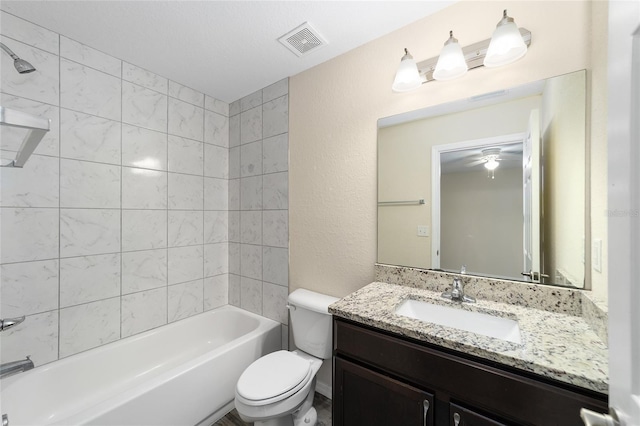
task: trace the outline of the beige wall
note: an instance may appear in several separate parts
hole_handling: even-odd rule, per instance
[[[538,95],[466,111],[428,118],[379,129],[378,134],[378,197],[379,201],[390,200],[410,200],[424,196],[426,204],[418,206],[378,206],[378,262],[396,265],[431,268],[431,237],[417,237],[417,225],[432,226],[431,217],[432,202],[431,161],[432,147],[434,146],[526,132],[530,111],[540,107],[540,97]]]
[[[505,2],[464,1],[291,78],[290,89],[290,290],[302,287],[336,296],[343,296],[373,281],[376,255],[376,122],[379,118],[570,72],[590,67],[591,45],[606,46],[606,40],[591,39],[591,3],[578,1],[558,2],[515,1]],[[505,7],[518,24],[532,31],[533,42],[526,57],[518,62],[502,68],[474,70],[459,80],[443,83],[428,83],[413,92],[402,94],[392,93],[390,86],[404,47],[408,47],[416,59],[421,60],[436,56],[451,28],[463,45],[489,38]]]
[[[585,82],[583,73],[574,73],[548,80],[543,91],[542,102],[541,126],[542,152],[544,157],[543,182],[543,203],[544,207],[543,224],[543,258],[544,272],[551,275],[551,282],[572,284],[582,288],[584,280],[583,243],[585,236],[585,153],[584,145],[585,137]]]
[[[590,96],[590,107],[586,110],[591,126],[587,128],[590,133],[590,164],[588,169],[590,173],[590,200],[591,238],[602,240],[602,254],[608,253],[607,211],[608,207],[607,197],[608,191],[607,168],[607,79],[607,43],[608,1],[598,1],[593,4],[591,43],[591,61],[592,65],[587,74],[587,79]],[[601,271],[591,270],[591,280],[593,293],[600,299],[604,301],[608,300],[607,287],[608,264],[606,255],[603,255]]]
[[[441,174],[441,194],[441,268],[447,270],[459,270],[463,264],[468,272],[501,277],[519,278],[524,262],[522,253],[523,243],[523,192],[521,167],[509,168],[498,167],[495,171],[494,179],[488,178],[486,170],[458,173]]]

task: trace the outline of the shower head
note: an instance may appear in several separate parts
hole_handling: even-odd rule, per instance
[[[12,51],[4,44],[0,42],[0,47],[11,56],[12,59],[14,59],[14,66],[19,73],[23,74],[32,72],[36,70],[28,61],[21,59]]]
[[[35,71],[36,69],[28,62],[22,59],[18,58],[14,60],[14,65],[17,71],[21,74],[29,73]]]

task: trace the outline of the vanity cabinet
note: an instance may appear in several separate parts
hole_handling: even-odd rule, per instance
[[[340,380],[342,391],[339,398],[333,400],[333,407],[341,413],[341,424],[346,425],[419,425],[430,426],[434,425],[433,412],[434,399],[433,394],[403,382],[340,358],[336,357],[334,365],[336,378]]]
[[[461,426],[516,425],[564,426],[583,425],[578,411],[583,407],[599,412],[607,412],[607,396],[602,394],[521,371],[493,362],[393,334],[334,316],[333,338],[334,342],[333,422],[334,426],[391,426]]]

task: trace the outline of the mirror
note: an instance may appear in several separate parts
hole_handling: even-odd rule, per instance
[[[378,123],[378,263],[456,272],[465,264],[467,273],[482,276],[585,288],[584,240],[588,241],[586,182],[586,74],[584,70],[533,83],[382,119]]]

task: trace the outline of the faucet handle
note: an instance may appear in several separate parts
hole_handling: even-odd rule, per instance
[[[466,273],[466,265],[462,265],[460,270],[460,274],[463,275],[467,274]]]

